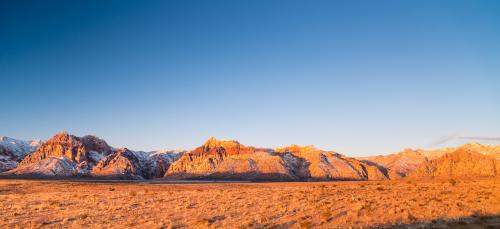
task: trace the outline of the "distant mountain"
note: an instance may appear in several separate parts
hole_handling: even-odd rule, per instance
[[[295,178],[289,174],[288,169],[280,156],[268,151],[268,150],[245,146],[234,140],[218,140],[214,138],[210,138],[201,146],[182,155],[177,161],[173,162],[165,175],[165,178],[172,179],[224,179],[253,180],[295,180]]]
[[[291,145],[291,146],[275,149],[274,151],[281,155],[285,161],[292,174],[302,180],[383,180],[388,179],[386,172],[381,168],[335,152],[319,150],[312,146],[305,146]]]
[[[371,162],[382,167],[386,168],[391,179],[395,179],[404,177],[410,172],[416,169],[419,165],[423,163],[427,160],[439,157],[447,153],[452,152],[452,149],[448,149],[428,151],[419,149],[415,150],[410,149],[406,149],[396,154],[382,155],[363,157],[357,158],[365,162]]]
[[[415,170],[424,163],[430,160],[435,159],[454,152],[459,148],[443,148],[445,149],[429,150],[416,149],[418,150],[407,149],[395,154],[362,157],[357,158],[366,162],[371,162],[387,169],[391,179],[408,176],[406,175]],[[500,146],[488,146],[475,143],[467,144],[460,147],[461,148],[466,148],[483,155],[488,155],[500,159]]]
[[[35,151],[24,158],[16,168],[11,167],[12,170],[5,172],[6,175],[37,176],[62,176],[66,177],[71,176],[100,177],[122,179],[141,179],[162,177],[172,162],[181,156],[184,151],[152,151],[154,152],[131,151],[127,149],[116,149],[110,146],[103,140],[97,137],[89,135],[82,137],[77,137],[66,132],[61,132],[43,144]]]
[[[94,136],[76,137],[65,132],[61,132],[43,144],[34,152],[27,156],[22,160],[17,168],[8,172],[9,174],[22,175],[47,176],[79,176],[87,175],[93,166],[99,162],[102,158],[112,153],[114,149],[109,146],[105,141]]]
[[[467,144],[461,147],[435,150],[414,150],[408,149],[395,154],[356,158],[349,157],[336,152],[319,150],[312,146],[302,146],[294,145],[273,149],[245,146],[234,140],[219,140],[211,137],[202,145],[190,151],[174,151],[164,150],[148,152],[130,150],[125,148],[117,149],[110,146],[103,140],[94,136],[77,137],[62,131],[46,142],[36,141],[22,141],[4,137],[0,138],[0,171],[2,175],[19,176],[64,177],[91,177],[111,179],[150,179],[154,178],[175,179],[260,180],[293,181],[328,180],[374,180],[397,179],[407,176],[411,178],[469,176],[467,177],[484,176],[488,177],[496,176],[500,168],[498,164],[500,160],[500,146],[488,146],[477,144]]]
[[[482,151],[489,148],[479,146],[475,144],[469,144],[461,147],[450,153],[446,154],[441,157],[429,160],[424,162],[416,169],[408,174],[408,178],[424,178],[435,177],[442,178],[465,177],[473,178],[476,177],[496,177],[500,175],[500,161],[495,157],[498,152],[488,151]]]
[[[211,138],[201,146],[184,154],[181,158],[173,163],[165,175],[165,178],[174,179],[226,179],[249,180],[376,180],[387,179],[387,175],[380,168],[337,153],[318,150],[311,146],[307,147],[293,146],[272,150],[245,146],[234,140],[219,140]]]
[[[123,148],[105,157],[92,169],[91,176],[98,177],[124,179],[141,179],[158,178],[163,176],[173,161],[177,160],[182,155],[183,151],[165,151],[167,150],[149,152],[133,151]]]
[[[0,139],[0,172],[6,171],[15,168],[18,164],[24,157],[37,149],[42,143],[42,141],[38,140],[25,141],[11,138],[2,136]]]

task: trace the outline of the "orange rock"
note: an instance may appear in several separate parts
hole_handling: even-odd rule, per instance
[[[409,174],[410,178],[441,177],[441,178],[462,177],[495,177],[499,175],[497,171],[500,171],[500,161],[491,155],[486,153],[481,153],[477,147],[471,147],[471,145],[464,145],[453,152],[445,155],[439,158],[433,159],[425,162],[414,171]]]

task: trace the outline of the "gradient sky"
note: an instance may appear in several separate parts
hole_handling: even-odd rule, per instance
[[[392,153],[407,147],[440,147],[463,137],[487,137],[497,145],[500,132],[500,1],[232,1],[12,1],[0,1],[0,134],[21,139],[47,139],[63,129],[76,135],[94,134],[105,139],[113,146],[124,146],[137,150],[192,148],[203,143],[210,136],[240,140],[242,144],[270,147],[292,144],[308,144],[354,156],[381,153]]]

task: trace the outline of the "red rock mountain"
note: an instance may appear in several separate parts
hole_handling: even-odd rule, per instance
[[[312,146],[307,146],[303,147],[294,145],[288,147],[280,148],[273,150],[282,156],[291,172],[301,180],[383,180],[388,179],[386,172],[381,168],[335,152],[318,150]]]
[[[423,178],[436,177],[441,178],[464,177],[474,178],[475,177],[496,177],[500,175],[500,161],[491,155],[482,153],[476,148],[465,145],[452,152],[441,157],[430,160],[423,163],[414,171],[408,174],[408,178]]]
[[[147,176],[146,169],[147,168],[143,168],[141,162],[133,152],[125,148],[122,148],[100,160],[96,166],[92,170],[92,176],[99,177],[113,178],[124,179],[142,179]]]
[[[103,156],[110,154],[113,150],[105,141],[94,136],[89,135],[80,138],[65,132],[60,132],[41,146],[34,152],[21,161],[20,165],[30,164],[36,162],[52,157],[64,157],[73,162],[79,164],[84,162],[89,163],[97,163],[101,158]]]
[[[105,156],[113,152],[113,150],[105,141],[94,136],[76,137],[65,132],[61,132],[43,144],[34,152],[27,156],[20,162],[18,167],[8,172],[9,174],[24,175],[55,176],[68,176],[87,175],[92,167]]]
[[[476,152],[482,155],[488,155],[500,159],[500,146],[488,146],[475,143],[466,144],[458,148],[448,148],[433,150],[424,150],[420,149],[414,150],[410,149],[406,149],[396,154],[373,156],[357,158],[366,162],[370,162],[382,166],[387,169],[389,176],[393,179],[404,177],[415,170],[427,161],[439,158],[443,156],[454,152],[460,149],[464,149]]]
[[[387,179],[387,176],[382,169],[364,162],[335,153],[318,150],[313,147],[306,147],[294,146],[271,150],[245,146],[233,140],[218,140],[211,137],[205,144],[185,154],[178,160],[173,163],[165,175],[166,178],[177,179],[242,179],[291,180],[376,180]]]
[[[16,168],[4,173],[8,175],[41,176],[87,176],[126,179],[133,179],[154,178],[163,177],[171,163],[182,155],[183,152],[173,151],[137,152],[124,149],[116,150],[109,146],[105,141],[94,136],[77,137],[62,131],[42,145],[34,152],[25,157]]]
[[[359,158],[352,158],[335,152],[319,150],[311,146],[299,146],[295,145],[274,149],[269,149],[246,146],[234,140],[218,140],[211,137],[201,146],[187,152],[181,151],[156,151],[152,152],[132,151],[124,148],[117,150],[109,146],[105,141],[94,136],[77,137],[62,131],[40,146],[30,143],[25,143],[7,138],[2,138],[0,142],[0,169],[4,168],[11,169],[1,174],[8,175],[62,176],[86,176],[119,179],[149,179],[153,178],[182,179],[276,180],[283,181],[334,180],[373,180],[396,179],[410,174],[412,178],[435,177],[485,177],[498,176],[500,156],[500,146],[486,146],[478,144],[468,144],[458,148],[450,148],[439,150],[405,150],[397,154]]]
[[[243,180],[248,179],[257,180],[261,179],[268,180],[295,180],[296,178],[290,175],[284,162],[280,156],[272,153],[264,149],[259,149],[242,145],[238,142],[233,140],[218,140],[214,138],[210,138],[201,146],[184,154],[179,160],[173,162],[165,175],[166,178],[173,179],[238,179]]]

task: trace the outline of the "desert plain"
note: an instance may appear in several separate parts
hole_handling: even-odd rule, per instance
[[[6,179],[0,180],[0,228],[500,228],[500,179],[389,180],[385,181],[299,182],[225,182],[187,183],[123,182],[68,180],[36,180]]]

